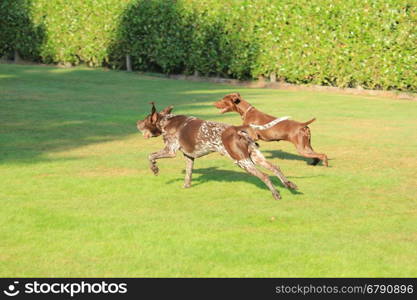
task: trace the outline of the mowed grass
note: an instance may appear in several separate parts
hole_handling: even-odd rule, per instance
[[[0,65],[0,277],[36,276],[94,277],[98,276],[139,277],[280,277],[417,276],[417,102],[335,94],[240,88],[222,85],[174,80],[128,73],[84,68],[63,69],[41,66]],[[151,101],[155,101],[159,109],[171,104],[175,105],[174,112],[237,125],[242,123],[238,114],[220,115],[211,104],[228,92],[239,91],[244,98],[261,110],[277,116],[288,115],[303,122],[315,116],[318,120],[311,125],[313,148],[330,156],[330,167],[308,165],[288,142],[272,143],[260,142],[262,152],[299,186],[299,194],[284,189],[277,178],[272,179],[284,199],[275,201],[266,187],[256,178],[247,174],[218,153],[196,160],[192,189],[182,189],[185,163],[180,152],[176,159],[159,160],[160,176],[154,177],[148,167],[147,155],[163,147],[162,137],[146,140],[136,130],[135,121],[149,114]]]

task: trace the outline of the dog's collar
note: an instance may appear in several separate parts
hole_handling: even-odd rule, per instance
[[[252,105],[248,105],[250,106],[245,110],[241,116],[242,120],[244,120],[246,116],[246,115],[250,110],[254,108]]]

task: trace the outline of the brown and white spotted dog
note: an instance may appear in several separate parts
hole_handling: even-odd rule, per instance
[[[221,123],[202,120],[197,118],[183,115],[175,115],[171,114],[173,106],[167,107],[158,113],[153,102],[152,105],[152,112],[143,120],[136,121],[138,130],[142,132],[145,138],[156,137],[162,135],[165,144],[165,148],[157,152],[151,153],[148,157],[151,169],[156,176],[159,171],[156,162],[157,159],[175,157],[178,150],[183,152],[186,162],[186,172],[185,176],[184,187],[187,188],[191,186],[191,181],[194,159],[208,154],[214,152],[218,152],[222,155],[230,158],[240,167],[250,174],[254,175],[263,181],[271,191],[273,196],[277,200],[281,198],[279,193],[270,181],[268,175],[258,170],[255,165],[259,165],[273,172],[287,188],[293,189],[297,189],[297,186],[286,178],[278,167],[267,161],[257,147],[257,144],[253,141],[254,131],[250,126],[233,126]]]

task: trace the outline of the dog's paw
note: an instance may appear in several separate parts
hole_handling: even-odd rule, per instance
[[[281,198],[280,193],[277,191],[273,192],[272,194],[275,200],[280,200]]]
[[[320,159],[314,158],[312,162],[308,163],[309,165],[314,166],[318,165],[318,164],[320,161]]]
[[[293,190],[297,190],[298,189],[297,185],[293,183],[290,181],[288,181],[285,185],[286,187]]]
[[[155,165],[151,165],[151,169],[154,175],[157,176],[159,173],[159,168]]]

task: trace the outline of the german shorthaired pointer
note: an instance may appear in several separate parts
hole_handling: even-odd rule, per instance
[[[215,102],[214,105],[223,113],[234,111],[241,115],[244,125],[252,124],[259,125],[263,125],[266,130],[256,130],[256,136],[255,140],[272,141],[278,141],[283,140],[288,141],[294,144],[298,152],[303,156],[309,158],[313,158],[311,165],[317,165],[321,160],[325,166],[328,166],[328,157],[324,154],[316,153],[311,146],[311,133],[308,125],[316,120],[314,118],[304,123],[291,120],[285,120],[281,122],[276,122],[279,120],[272,116],[264,113],[258,110],[242,98],[239,93],[232,93]]]
[[[143,120],[136,121],[138,130],[142,132],[145,138],[156,137],[162,135],[165,144],[165,148],[157,152],[151,153],[148,157],[151,169],[156,176],[159,171],[156,162],[157,159],[175,157],[178,149],[183,152],[186,162],[186,170],[184,186],[186,188],[191,187],[191,181],[194,159],[208,154],[212,152],[217,152],[233,160],[236,164],[247,172],[259,178],[265,183],[272,193],[273,197],[277,200],[281,198],[279,193],[270,181],[268,175],[258,170],[255,165],[259,165],[273,172],[287,188],[293,189],[297,189],[297,186],[286,178],[278,167],[268,162],[257,148],[257,144],[253,140],[254,130],[249,126],[231,126],[226,124],[202,120],[197,118],[183,115],[175,115],[171,114],[173,106],[167,107],[158,113],[152,101],[152,112]]]

